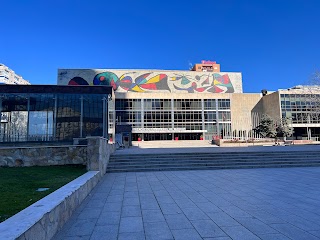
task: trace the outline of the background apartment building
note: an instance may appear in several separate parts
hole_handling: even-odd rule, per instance
[[[29,85],[30,83],[26,80],[25,80],[19,75],[18,75],[11,69],[5,65],[0,63],[0,84],[12,84],[25,85]]]

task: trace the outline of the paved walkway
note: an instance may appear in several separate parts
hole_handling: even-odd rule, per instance
[[[320,168],[291,168],[281,169],[274,169],[215,170],[189,171],[122,173],[106,174],[103,179],[78,209],[55,239],[131,239],[180,239],[184,240],[211,239],[219,240],[236,239],[300,239],[312,240],[320,238]]]

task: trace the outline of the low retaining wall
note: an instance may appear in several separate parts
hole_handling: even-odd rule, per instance
[[[221,147],[239,147],[256,146],[269,145],[273,145],[275,144],[275,140],[274,139],[264,140],[266,141],[258,140],[252,141],[252,140],[245,142],[242,140],[236,141],[238,140],[222,139],[218,139],[216,140],[212,140],[214,144],[215,144]],[[290,141],[290,145],[309,144],[313,144],[313,141],[311,140],[291,140],[287,141],[279,140],[278,143],[280,145],[285,145],[289,143]]]
[[[0,148],[0,167],[9,167],[32,166],[47,166],[56,165],[79,164],[87,165],[87,171],[92,170],[99,171],[103,174],[105,174],[107,166],[110,156],[116,149],[114,144],[109,144],[107,139],[99,137],[91,137],[87,139],[87,145],[56,146],[11,147],[6,147]]]
[[[261,141],[257,140],[253,141],[251,140],[246,142],[242,140],[236,141],[238,140],[222,139],[215,139],[217,140],[212,140],[214,144],[215,144],[221,147],[241,147],[254,146],[271,145],[275,143],[275,140],[273,139],[265,141]]]
[[[0,166],[14,167],[17,166],[46,166],[55,165],[78,164],[86,164],[87,160],[87,146],[73,146],[45,146],[23,147],[6,147],[0,149]]]
[[[303,144],[311,144],[314,142],[311,140],[292,140],[292,144],[296,145]]]

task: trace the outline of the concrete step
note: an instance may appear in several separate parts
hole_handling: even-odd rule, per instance
[[[251,160],[264,162],[262,161],[268,161],[272,159],[275,160],[284,160],[282,161],[290,160],[305,161],[313,159],[319,159],[320,161],[320,156],[306,156],[284,157],[284,156],[269,158],[271,157],[264,157],[256,158],[258,157],[248,158],[210,158],[206,158],[193,156],[189,156],[188,158],[177,159],[173,158],[153,159],[121,159],[117,160],[111,159],[109,162],[109,164],[117,163],[122,164],[128,164],[136,162],[147,163],[168,162],[168,163],[175,162],[187,162],[198,161],[202,162],[206,161],[213,162],[218,162],[220,161],[224,162],[237,161],[249,161]]]
[[[162,166],[169,165],[196,165],[194,164],[203,165],[220,165],[229,164],[227,165],[235,164],[233,165],[242,164],[259,164],[280,163],[303,163],[320,162],[320,159],[311,159],[307,161],[303,160],[291,160],[289,159],[285,161],[280,159],[280,160],[259,161],[253,161],[255,160],[247,161],[241,161],[237,160],[233,161],[193,161],[177,162],[171,161],[173,162],[129,162],[125,164],[123,163],[117,163],[109,164],[110,167],[117,166],[126,166],[130,167],[138,165],[145,166],[151,166],[164,165]]]
[[[222,163],[229,162],[243,162],[254,161],[258,162],[275,161],[305,161],[316,160],[320,160],[320,157],[312,157],[308,158],[269,158],[263,159],[259,158],[239,159],[234,158],[232,159],[221,159],[223,158],[217,159],[200,159],[194,158],[175,160],[177,159],[168,159],[148,160],[137,160],[139,159],[133,160],[126,160],[114,161],[110,161],[109,164],[125,164],[140,163],[144,164],[165,163],[179,163],[200,162],[202,163],[207,162],[213,162],[217,163],[222,162]]]
[[[140,159],[144,160],[161,159],[183,159],[193,157],[206,159],[207,158],[213,159],[215,158],[219,158],[223,157],[224,159],[233,158],[241,158],[246,159],[256,157],[262,158],[279,157],[290,157],[297,158],[303,156],[303,157],[318,156],[320,157],[320,152],[312,153],[314,152],[310,153],[283,153],[261,154],[231,154],[195,154],[197,153],[191,154],[164,154],[158,155],[160,154],[154,155],[121,155],[122,156],[116,155],[112,155],[110,159],[111,161],[126,160]]]
[[[216,153],[191,153],[161,154],[117,155],[111,155],[107,172],[136,171],[152,171],[175,170],[209,169],[248,168],[271,167],[313,166],[320,165],[320,151],[304,152],[293,152],[286,151],[282,152],[264,152]]]
[[[264,162],[266,163],[256,162],[240,163],[236,164],[232,163],[208,164],[195,163],[189,164],[155,164],[149,165],[139,164],[128,166],[121,165],[115,166],[108,166],[108,172],[113,172],[118,170],[131,171],[139,171],[143,170],[154,171],[164,170],[177,169],[186,169],[190,170],[195,169],[209,169],[216,168],[220,169],[229,168],[240,168],[247,167],[251,168],[256,167],[254,168],[267,167],[273,167],[296,166],[307,166],[320,165],[320,160],[304,162]]]
[[[208,166],[186,167],[175,167],[155,168],[148,168],[150,169],[144,168],[135,168],[137,169],[126,168],[120,169],[122,168],[114,169],[108,169],[107,172],[111,173],[111,172],[115,173],[116,172],[138,172],[159,171],[172,171],[193,170],[211,170],[232,169],[240,169],[261,168],[277,168],[298,167],[319,167],[320,163],[317,163],[313,164],[283,164],[257,165],[247,165],[227,166]]]

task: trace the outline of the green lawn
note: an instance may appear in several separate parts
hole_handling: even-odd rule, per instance
[[[54,166],[36,167],[0,168],[0,223],[25,208],[47,195],[61,187],[86,172],[85,166],[73,165],[66,166]],[[37,188],[50,188],[49,190],[42,192],[37,192]]]

